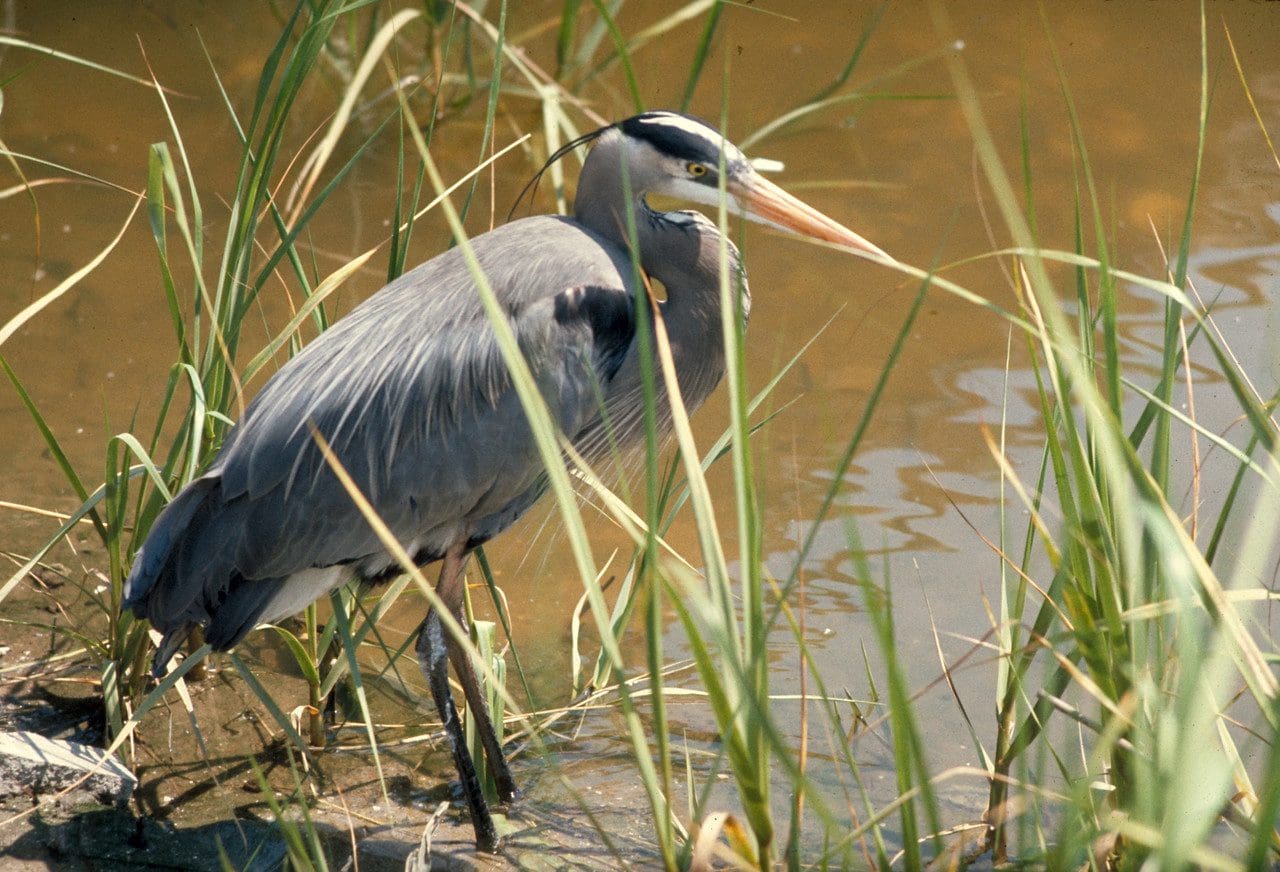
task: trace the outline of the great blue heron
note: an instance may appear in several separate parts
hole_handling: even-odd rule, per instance
[[[420,565],[443,560],[437,592],[463,626],[464,565],[470,552],[514,523],[545,490],[545,471],[466,262],[456,247],[400,276],[312,341],[267,382],[229,434],[208,471],[190,483],[158,516],[126,582],[124,605],[164,634],[153,664],[158,675],[196,625],[215,650],[231,649],[257,624],[286,618],[352,578],[381,581],[399,569],[329,467],[314,439],[313,427],[323,436],[391,531]],[[471,246],[517,338],[559,429],[588,460],[644,433],[642,374],[634,318],[637,295],[647,293],[632,268],[632,247],[644,272],[666,288],[661,307],[684,401],[691,410],[703,402],[724,374],[719,281],[721,233],[698,211],[654,212],[644,198],[652,192],[712,206],[720,202],[720,170],[732,213],[888,259],[877,247],[763,179],[738,149],[702,120],[674,112],[650,111],[586,135],[570,146],[594,142],[580,176],[572,217],[538,216],[516,220],[471,240]],[[439,614],[428,609],[415,649],[446,731],[481,850],[495,851],[499,840],[468,754],[447,679],[447,659],[452,662],[477,723],[501,800],[512,801],[516,791],[466,650],[444,631]],[[746,306],[748,300],[737,249],[729,243],[729,259]],[[670,418],[661,389],[659,419]]]

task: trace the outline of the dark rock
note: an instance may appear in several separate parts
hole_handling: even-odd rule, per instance
[[[105,805],[124,806],[137,783],[135,776],[119,761],[95,747],[65,740],[53,740],[32,732],[0,732],[0,800],[25,795],[35,800],[61,791],[85,779],[76,790]]]

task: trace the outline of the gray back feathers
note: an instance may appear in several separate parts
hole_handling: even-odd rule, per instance
[[[318,429],[388,527],[419,562],[430,562],[458,543],[473,547],[504,530],[535,501],[546,485],[541,462],[468,267],[456,248],[430,260],[381,289],[309,344],[267,382],[232,431],[210,469],[160,514],[126,581],[126,605],[166,633],[163,660],[194,624],[208,624],[211,644],[224,648],[235,644],[259,618],[305,603],[309,586],[317,597],[350,574],[376,579],[392,569],[393,562],[329,468],[311,434]],[[641,382],[633,316],[638,293],[622,211],[633,207],[640,264],[667,287],[663,308],[687,404],[695,408],[710,393],[724,370],[719,327],[718,231],[706,218],[652,213],[639,195],[629,203],[620,197],[618,139],[614,130],[591,153],[580,184],[578,220],[548,216],[521,219],[470,241],[559,427],[591,460],[635,440],[642,428]],[[642,187],[657,168],[639,166],[633,180]],[[669,418],[664,391],[659,390],[659,419]]]

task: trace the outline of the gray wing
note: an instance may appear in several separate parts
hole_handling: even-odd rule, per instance
[[[462,253],[454,249],[403,275],[340,320],[276,373],[251,403],[208,472],[159,517],[126,585],[126,603],[159,627],[205,622],[225,603],[229,588],[255,581],[279,581],[309,568],[348,564],[369,578],[386,570],[391,561],[320,453],[310,430],[314,424],[402,544],[421,561],[435,559],[461,536],[481,542],[508,526],[541,493],[542,464]],[[632,345],[634,304],[625,254],[589,231],[563,218],[543,217],[520,220],[471,241],[556,421],[570,438],[600,418],[599,399]]]

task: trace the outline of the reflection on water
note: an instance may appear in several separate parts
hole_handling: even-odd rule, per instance
[[[1023,341],[992,315],[934,289],[914,326],[863,444],[801,568],[816,654],[830,686],[866,690],[861,641],[867,636],[850,548],[853,522],[875,573],[891,576],[914,679],[925,682],[939,672],[932,630],[976,638],[989,628],[983,601],[998,584],[999,561],[982,536],[998,542],[1000,478],[981,431],[1006,440],[1018,475],[1033,480],[1040,461],[1034,388]],[[990,193],[975,173],[968,131],[937,56],[941,47],[921,4],[894,4],[869,44],[851,85],[886,99],[847,101],[763,139],[750,152],[786,161],[779,181],[908,263],[942,265],[1007,244]],[[769,570],[786,579],[917,289],[883,270],[750,227],[742,240],[755,295],[749,346],[751,379],[759,386],[831,319],[769,406],[790,405],[758,439]],[[1047,14],[1080,117],[1114,263],[1159,277],[1180,233],[1195,152],[1199,78],[1199,23],[1194,5],[1096,4],[1055,5]],[[141,430],[149,427],[174,349],[150,235],[139,219],[110,258],[75,290],[9,341],[3,350],[85,476],[100,468],[104,438],[125,428],[137,409]],[[239,159],[234,134],[204,61],[198,33],[235,105],[244,113],[276,25],[260,4],[244,4],[234,19],[215,6],[145,7],[122,28],[108,4],[18,3],[16,26],[27,39],[141,73],[136,32],[160,80],[181,94],[173,100],[215,236],[226,220],[223,196]],[[1195,284],[1264,396],[1280,377],[1274,310],[1280,261],[1276,173],[1233,74],[1223,72],[1214,97],[1190,267]],[[1063,95],[1034,6],[949,6],[967,61],[1008,166],[1016,171],[1021,147],[1020,106],[1026,105],[1037,223],[1044,245],[1070,250],[1079,177]],[[135,191],[144,187],[147,144],[171,138],[156,100],[141,88],[45,60],[4,84],[5,144]],[[795,20],[726,5],[719,47],[729,58],[729,133],[741,138],[823,88],[843,66],[869,14],[863,4],[787,6]],[[0,203],[0,320],[6,319],[94,256],[123,222],[131,198],[109,187],[76,183],[38,188],[39,234],[30,200],[18,195]],[[535,511],[524,525],[490,547],[490,559],[509,596],[525,650],[550,652],[535,668],[563,687],[568,615],[580,592],[553,520]],[[386,236],[394,149],[374,150],[310,235],[321,273]],[[75,503],[12,391],[0,388],[0,499],[66,509]],[[1214,8],[1230,28],[1263,118],[1280,118],[1280,76],[1270,70],[1280,41],[1280,17],[1245,3]],[[690,26],[650,44],[636,56],[636,75],[651,106],[677,102],[697,29]],[[1150,290],[1123,285],[1122,354],[1139,364],[1163,341],[1160,297]],[[475,161],[484,106],[477,105],[441,125],[435,155],[455,176]],[[945,269],[945,276],[1012,308],[1006,263],[991,259]],[[510,33],[528,33],[532,57],[551,58],[554,37],[536,27],[559,10],[558,2],[513,8]],[[5,511],[0,549],[23,551],[49,533],[51,522]],[[1216,431],[1231,424],[1223,385],[1206,376],[1195,393],[1198,414]],[[584,92],[606,116],[629,112],[619,71],[611,70]],[[500,164],[495,199],[500,220],[532,165],[516,157]],[[299,138],[321,123],[338,97],[331,86],[318,84],[299,116]],[[719,53],[695,95],[694,110],[715,118],[721,101]],[[436,219],[418,229],[411,261],[440,251],[448,237]],[[512,95],[497,130],[536,126],[529,102]],[[728,416],[717,397],[696,422],[702,445],[719,433]],[[378,268],[354,277],[339,305],[346,307],[379,287]],[[1006,490],[1008,530],[1019,537],[1026,519],[1020,502]],[[794,683],[795,663],[780,632],[779,687]],[[0,54],[0,81],[31,58],[9,49]],[[638,30],[658,9],[636,4],[623,23]],[[693,531],[678,527],[671,540],[684,554],[697,553]],[[948,736],[947,761],[973,762],[974,754]],[[732,498],[731,475],[722,468],[712,477],[726,506]],[[601,524],[596,545],[602,555],[623,539]],[[407,608],[388,631],[408,633],[420,615]],[[688,730],[704,715],[678,707]],[[1071,273],[1059,269],[1060,291],[1072,294]],[[473,230],[488,222],[487,203],[473,217]]]

